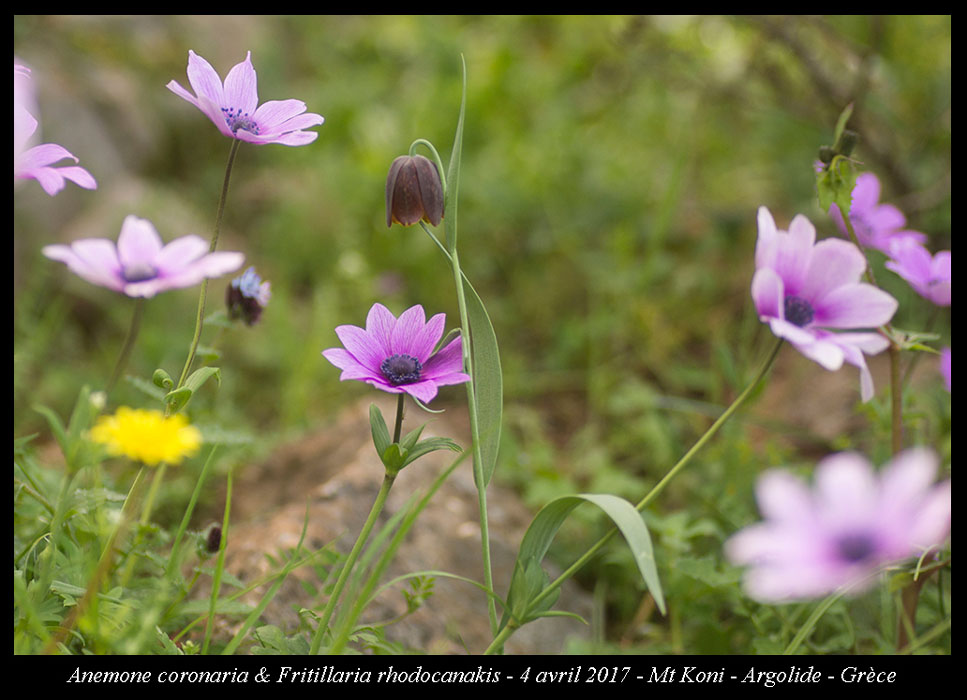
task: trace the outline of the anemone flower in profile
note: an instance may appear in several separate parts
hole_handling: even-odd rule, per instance
[[[435,353],[433,351],[443,334],[446,314],[436,314],[426,322],[424,308],[418,304],[404,311],[398,319],[382,304],[377,303],[369,310],[365,329],[349,325],[338,326],[335,330],[344,347],[327,349],[322,353],[333,365],[342,370],[341,380],[360,380],[388,393],[406,393],[424,403],[428,403],[437,395],[439,386],[464,383],[470,380],[470,376],[463,372],[462,342],[459,336]]]
[[[852,194],[849,218],[860,245],[867,248],[873,248],[889,254],[891,243],[898,240],[909,240],[921,243],[926,242],[926,235],[918,231],[904,230],[906,218],[898,208],[890,204],[879,204],[881,186],[877,177],[872,173],[862,173],[857,178]],[[836,204],[830,207],[829,214],[843,234],[848,234],[842,214]]]
[[[951,251],[940,251],[932,256],[924,246],[914,240],[898,240],[892,242],[890,249],[891,260],[885,262],[885,267],[891,270],[907,281],[918,294],[938,306],[951,306]]]
[[[188,81],[196,94],[192,94],[172,79],[167,85],[168,89],[200,109],[216,126],[226,136],[255,144],[275,143],[292,146],[305,145],[315,140],[319,134],[304,129],[323,124],[324,118],[320,115],[306,112],[307,107],[304,102],[294,99],[266,102],[259,107],[256,73],[252,65],[249,51],[244,61],[235,65],[229,72],[223,84],[216,71],[207,61],[190,50],[187,69]]]
[[[75,241],[70,245],[49,245],[43,248],[43,254],[50,259],[65,263],[74,273],[91,283],[111,289],[129,296],[150,298],[162,291],[192,286],[207,278],[217,277],[239,269],[245,259],[241,252],[209,252],[209,244],[199,236],[189,234],[164,245],[152,222],[131,215],[125,218],[116,244],[108,239],[83,239]]]
[[[866,266],[864,255],[851,243],[838,239],[827,239],[816,243],[814,227],[805,216],[797,215],[792,221],[788,232],[777,230],[773,217],[766,207],[760,207],[758,214],[758,238],[755,251],[756,271],[752,282],[751,291],[760,320],[769,324],[774,334],[790,342],[802,353],[828,370],[837,371],[845,361],[860,368],[862,397],[864,402],[873,396],[873,382],[863,354],[875,354],[886,349],[890,342],[876,332],[856,332],[856,329],[875,328],[890,321],[898,305],[893,297],[872,285],[858,281]],[[846,333],[834,333],[828,329],[854,329]]]
[[[14,140],[14,179],[35,179],[48,195],[54,195],[64,188],[68,180],[86,189],[97,189],[96,179],[85,169],[75,165],[65,165],[54,167],[54,164],[68,158],[77,163],[79,159],[62,146],[53,143],[41,144],[28,148],[28,144],[37,131],[39,123],[31,111],[36,109],[33,93],[29,80],[29,68],[14,63],[14,74],[13,136]]]
[[[755,492],[764,521],[743,529],[725,543],[726,556],[735,564],[749,565],[743,585],[750,596],[764,602],[782,602],[820,597],[844,587],[855,594],[870,586],[885,566],[922,554],[942,544],[950,529],[951,481],[932,486],[938,464],[937,456],[925,448],[913,448],[899,454],[876,475],[867,458],[855,453],[839,453],[824,458],[815,469],[815,486],[812,491],[798,478],[782,470],[769,470],[760,477]]]

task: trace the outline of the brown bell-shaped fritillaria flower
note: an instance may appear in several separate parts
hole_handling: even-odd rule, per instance
[[[437,226],[442,219],[444,211],[444,198],[442,182],[436,166],[426,157],[418,156],[401,156],[395,159],[389,171],[386,187],[386,196],[387,226],[392,226],[393,222],[408,226],[418,223],[421,219]]]

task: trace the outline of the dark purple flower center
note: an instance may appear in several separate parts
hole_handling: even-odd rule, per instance
[[[126,282],[131,283],[154,279],[157,275],[157,270],[151,265],[144,263],[137,263],[124,266],[122,270],[122,277]]]
[[[394,385],[407,384],[419,381],[422,368],[421,362],[415,357],[405,354],[396,354],[382,361],[380,368],[382,373],[390,383]]]
[[[256,135],[260,134],[260,127],[256,121],[246,113],[241,112],[240,108],[228,108],[224,107],[220,109],[225,116],[226,123],[234,134],[241,129]]]
[[[836,543],[837,554],[844,560],[850,563],[858,563],[866,559],[875,552],[876,547],[872,537],[864,533],[847,535],[839,538]]]
[[[785,319],[791,323],[799,327],[804,327],[812,321],[814,316],[814,311],[810,303],[806,300],[800,297],[794,296],[787,296],[784,300],[784,311]]]

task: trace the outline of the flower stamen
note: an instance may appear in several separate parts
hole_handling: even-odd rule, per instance
[[[225,116],[226,123],[234,134],[240,129],[247,131],[255,135],[259,135],[260,128],[257,122],[249,116],[247,112],[242,112],[240,108],[221,107],[221,111]]]
[[[814,311],[810,303],[806,300],[800,297],[794,296],[787,296],[784,300],[784,314],[787,321],[799,327],[804,327],[812,321],[814,316]]]
[[[855,534],[843,536],[836,543],[837,553],[842,559],[851,563],[857,563],[866,559],[876,551],[875,544],[870,536],[866,534]]]
[[[146,263],[135,263],[124,267],[122,271],[122,277],[125,282],[132,283],[154,279],[158,274],[156,268]]]
[[[406,354],[396,354],[384,360],[380,366],[380,371],[392,385],[408,384],[419,381],[422,369],[422,364],[417,358]]]

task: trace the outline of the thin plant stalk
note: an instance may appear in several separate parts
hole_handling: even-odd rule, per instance
[[[383,508],[396,477],[396,473],[386,470],[383,481],[370,512],[347,559],[343,565],[332,592],[322,613],[310,647],[310,655],[317,655],[336,605],[347,582],[357,560]],[[404,394],[400,393],[397,406],[397,414],[394,432],[394,443],[399,443],[402,425],[402,417],[404,406]]]
[[[481,447],[479,437],[479,423],[476,411],[476,401],[472,360],[469,351],[470,336],[463,285],[465,278],[460,267],[455,245],[449,252],[421,220],[421,226],[447,257],[451,263],[454,273],[461,319],[461,333],[464,340],[463,345],[465,369],[472,379],[466,383],[468,398],[468,409],[472,442],[474,480],[478,490],[478,508],[480,524],[485,587],[493,591],[493,581],[491,561],[486,489],[484,481]],[[488,598],[488,610],[490,617],[492,632],[496,633],[497,625],[496,604],[493,598]]]
[[[167,463],[162,463],[156,468],[154,477],[142,509],[141,517],[139,521],[140,526],[144,527],[148,524],[155,500],[167,467]],[[136,558],[134,549],[142,540],[142,535],[140,529],[127,559],[124,571],[122,575],[120,585],[125,588],[132,574]]]
[[[903,386],[900,369],[900,349],[894,339],[891,326],[886,324],[887,336],[890,340],[889,354],[890,362],[891,408],[891,453],[896,456],[903,448],[903,418],[902,414]],[[906,640],[906,631],[903,625],[905,614],[909,620],[915,619],[920,584],[914,582],[909,584],[903,594],[903,611],[897,624],[897,640]],[[848,214],[840,209],[851,241],[862,251]],[[867,259],[865,275],[871,284],[876,284],[872,269]]]
[[[204,315],[209,281],[207,278],[202,281],[197,313],[195,330],[186,362],[175,389],[182,388],[188,376],[195,357],[200,340],[204,323]],[[214,252],[217,246],[221,225],[226,204],[233,166],[241,141],[233,138],[217,210],[214,231],[210,244],[209,253]],[[166,408],[166,413],[170,410]]]
[[[891,445],[892,454],[896,455],[901,451],[903,442],[902,399],[903,386],[900,376],[900,349],[895,340],[892,327],[889,323],[884,326],[886,336],[890,341],[889,354],[891,369],[891,430],[892,434]],[[851,222],[848,210],[844,212],[840,206],[841,214],[846,226],[850,241],[865,255],[864,249],[860,244]],[[870,284],[876,286],[876,279],[868,259],[864,273],[864,275]]]
[[[718,431],[725,422],[741,407],[770,370],[783,343],[782,339],[777,339],[776,343],[750,383],[688,451],[666,474],[635,507],[640,512],[659,495],[675,475],[677,475]],[[541,591],[532,601],[532,607],[536,607],[545,599],[551,595],[588,562],[617,532],[617,528],[612,528],[559,576]],[[484,654],[493,654],[500,650],[505,642],[520,625],[512,618],[494,639]]]
[[[181,541],[186,531],[204,484],[210,471],[218,447],[216,443],[212,448],[199,476],[174,539],[168,562],[166,566],[166,576],[171,576],[177,564]]]
[[[421,220],[420,225],[451,263],[457,289],[457,298],[461,321],[462,346],[463,350],[465,370],[472,379],[466,383],[468,398],[468,409],[472,443],[474,478],[478,493],[478,508],[480,524],[484,575],[484,582],[487,589],[493,590],[493,581],[491,561],[486,489],[484,481],[481,447],[479,437],[479,423],[477,415],[472,358],[469,346],[471,339],[466,303],[463,285],[466,278],[461,269],[455,243],[456,235],[456,227],[454,221],[452,237],[448,236],[449,251]],[[488,611],[491,623],[492,633],[496,633],[497,625],[496,603],[492,598],[488,598]]]
[[[140,297],[135,300],[131,323],[125,340],[111,376],[108,382],[105,393],[109,396],[127,364],[132,349],[139,333],[141,322],[143,315],[145,299]]]
[[[93,601],[113,562],[115,547],[126,529],[131,509],[139,497],[141,485],[146,468],[142,466],[130,488],[121,509],[119,521],[102,552],[95,570],[88,584],[86,592],[82,598],[73,608],[67,620],[50,639],[42,652],[50,655],[61,644]]]
[[[229,525],[233,479],[233,470],[230,469],[227,477],[226,498],[218,556],[213,578],[209,607],[209,612],[201,654],[207,654],[210,643],[214,625],[214,620],[224,566],[227,537]]]
[[[341,653],[353,629],[355,622],[372,599],[374,590],[379,580],[391,562],[393,557],[418,516],[427,505],[432,497],[458,465],[464,460],[468,453],[463,452],[436,479],[417,504],[410,509],[381,557],[363,588],[357,596],[352,609],[335,636],[330,651],[331,655]],[[489,598],[493,594],[491,590],[487,589]]]
[[[320,619],[310,647],[310,655],[318,655],[324,633],[327,628],[336,604],[348,579],[353,567],[383,508],[396,476],[387,472],[367,519],[341,571],[334,588]]]

